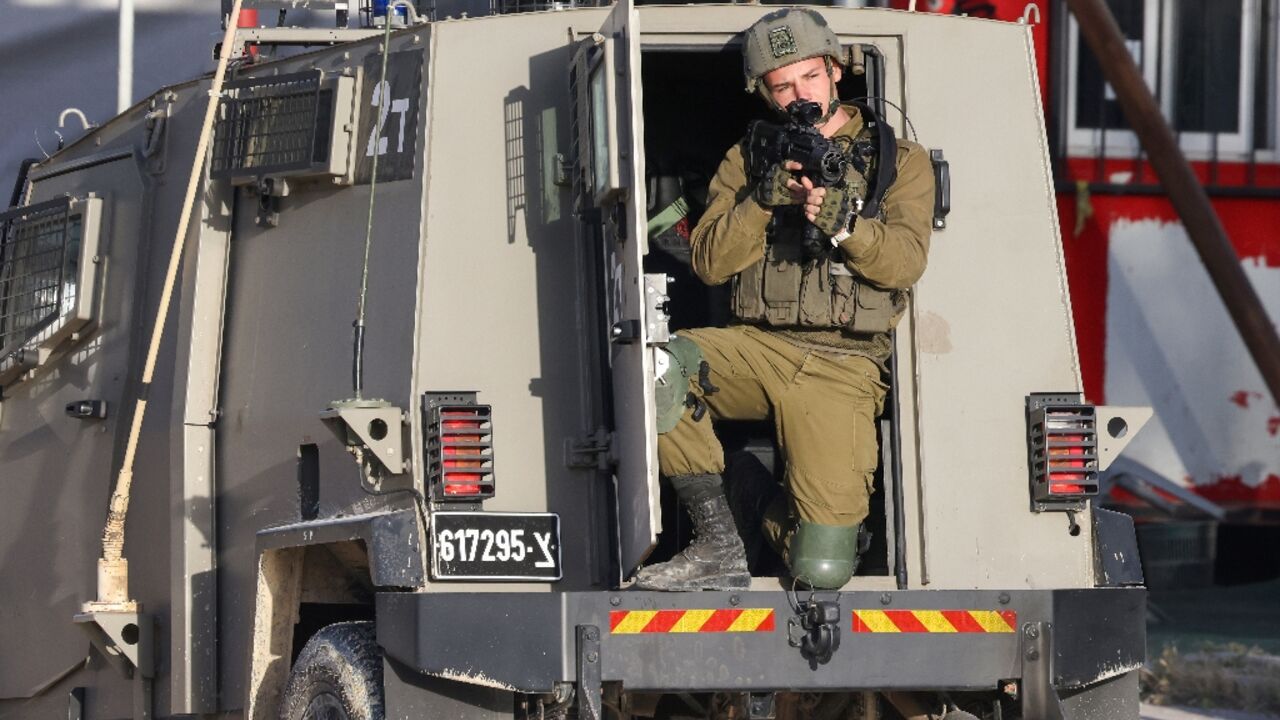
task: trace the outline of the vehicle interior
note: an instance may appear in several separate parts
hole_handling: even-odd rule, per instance
[[[713,51],[697,48],[644,48],[642,60],[648,211],[651,220],[682,198],[689,208],[685,224],[657,233],[650,227],[650,250],[643,265],[645,273],[664,273],[673,280],[668,286],[670,330],[730,324],[730,284],[714,287],[703,284],[689,267],[688,230],[696,226],[707,201],[707,187],[727,149],[742,137],[750,120],[777,119],[757,95],[744,92],[741,50],[736,44]],[[769,419],[757,422],[717,421],[716,430],[726,453],[725,487],[733,506],[758,509],[756,517],[738,517],[739,531],[745,543],[753,577],[786,577],[786,566],[763,539],[758,527],[769,498],[782,490],[784,459],[775,447],[773,421]],[[892,503],[890,488],[889,436],[892,411],[888,409],[878,425],[881,437],[881,466],[877,473],[870,515],[864,523],[870,542],[862,556],[857,575],[891,575],[894,570]],[[662,485],[664,528],[648,564],[667,560],[691,541],[690,522],[664,478]],[[843,100],[877,96],[877,77],[884,78],[878,53],[868,46],[857,48],[853,72],[847,66],[837,90]],[[751,494],[751,502],[734,502],[734,492]]]

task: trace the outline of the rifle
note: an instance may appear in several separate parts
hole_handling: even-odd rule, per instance
[[[877,214],[885,193],[896,177],[896,145],[892,129],[864,103],[854,102],[868,126],[874,129],[875,140],[856,142],[851,145],[826,138],[814,125],[823,115],[823,108],[817,102],[796,100],[787,107],[787,122],[782,125],[765,121],[753,121],[748,128],[746,152],[749,176],[755,183],[767,180],[771,169],[788,161],[795,161],[801,165],[800,175],[809,179],[815,187],[843,187],[846,182],[847,170],[850,165],[867,179],[868,186],[867,198],[858,202],[855,213],[872,218]],[[819,229],[811,223],[806,223],[802,244],[808,257],[817,257],[828,250],[827,240]]]
[[[772,168],[793,160],[801,166],[798,175],[808,178],[815,187],[837,187],[843,185],[850,159],[841,146],[822,135],[814,125],[824,114],[821,105],[812,101],[797,100],[787,107],[788,122],[781,125],[760,120],[750,123],[747,136],[748,174],[757,182],[767,181]],[[824,252],[828,245],[820,230],[811,223],[806,223],[802,243],[807,256],[815,258]]]

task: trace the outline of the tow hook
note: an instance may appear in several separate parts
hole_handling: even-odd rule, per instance
[[[799,649],[802,656],[809,661],[811,669],[829,662],[840,645],[840,619],[841,615],[838,592],[833,599],[826,600],[818,599],[812,590],[807,600],[800,600],[793,595],[792,606],[796,616],[788,619],[788,639],[791,646]]]

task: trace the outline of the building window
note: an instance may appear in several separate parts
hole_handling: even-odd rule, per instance
[[[1247,159],[1258,149],[1276,148],[1275,100],[1277,93],[1276,55],[1276,0],[1107,0],[1131,52],[1188,156],[1195,158]],[[1104,80],[1099,65],[1082,40],[1077,23],[1060,2],[1061,17],[1067,17],[1066,47],[1067,88],[1063,113],[1067,154],[1074,156],[1134,156],[1139,143],[1125,121],[1112,89]]]

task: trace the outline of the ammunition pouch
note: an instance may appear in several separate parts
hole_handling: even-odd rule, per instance
[[[909,290],[882,290],[855,276],[843,263],[824,257],[806,259],[800,245],[791,243],[774,243],[767,246],[764,258],[737,275],[733,282],[732,310],[737,319],[743,322],[782,328],[838,328],[854,334],[884,333],[895,327],[906,307]]]

